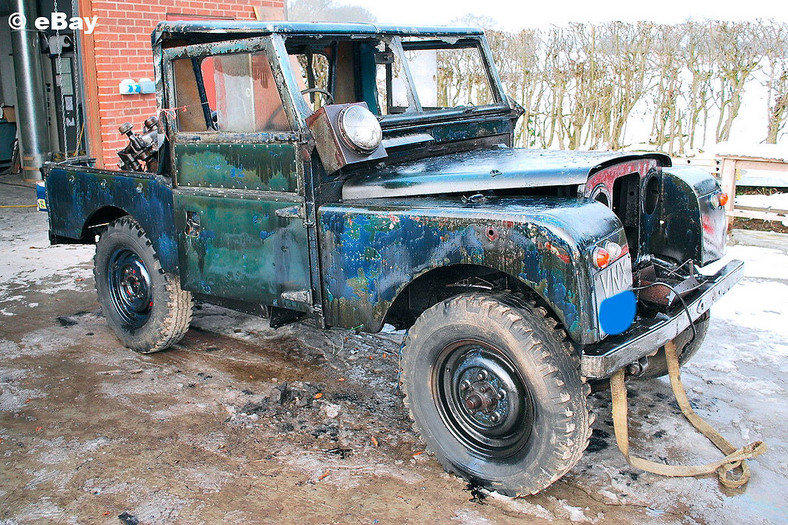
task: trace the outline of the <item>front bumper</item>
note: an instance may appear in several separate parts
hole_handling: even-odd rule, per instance
[[[617,370],[637,361],[641,358],[652,354],[667,342],[673,339],[690,326],[690,321],[683,307],[670,315],[652,319],[638,319],[632,327],[621,335],[609,337],[597,345],[586,347],[581,358],[581,375],[591,379],[601,379],[609,377]],[[739,281],[743,274],[743,261],[734,260],[730,262],[714,275],[709,277],[699,290],[693,293],[686,301],[690,316],[694,322]]]

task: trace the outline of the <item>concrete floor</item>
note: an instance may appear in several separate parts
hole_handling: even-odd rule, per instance
[[[29,208],[0,208],[0,453],[0,524],[123,523],[118,515],[131,515],[141,523],[626,523],[774,523],[788,522],[786,444],[788,428],[786,347],[782,333],[734,324],[735,315],[723,309],[719,319],[713,315],[709,339],[685,373],[685,382],[700,413],[736,443],[762,438],[770,444],[771,453],[752,463],[753,479],[748,487],[736,494],[722,493],[715,478],[667,480],[629,468],[614,446],[608,393],[591,396],[597,419],[590,448],[581,462],[568,475],[538,496],[516,499],[470,491],[463,481],[444,472],[412,431],[395,388],[399,334],[357,335],[343,331],[323,332],[304,322],[274,331],[265,321],[207,305],[196,311],[193,327],[178,347],[155,355],[138,355],[120,346],[101,315],[92,282],[92,247],[48,246],[45,215]],[[715,458],[714,449],[683,422],[665,381],[657,380],[630,386],[634,445],[648,455],[674,461]],[[786,262],[786,237],[743,234],[735,236],[738,251],[760,258],[764,249],[783,257],[771,265]],[[33,190],[0,184],[0,206],[34,203]],[[778,275],[750,277],[736,288],[764,283],[778,294],[788,290],[788,280]],[[783,307],[764,299],[760,319]]]

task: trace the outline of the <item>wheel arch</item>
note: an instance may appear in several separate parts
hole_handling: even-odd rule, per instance
[[[107,205],[99,208],[89,215],[82,228],[82,242],[91,244],[95,244],[97,234],[111,222],[124,217],[129,217],[136,221],[149,238],[164,271],[170,273],[178,273],[177,246],[171,234],[158,222],[158,218],[149,214],[135,212],[116,205]]]
[[[82,235],[80,243],[95,244],[97,236],[108,224],[123,217],[129,217],[136,221],[149,238],[159,260],[163,270],[169,273],[177,273],[178,269],[177,260],[177,250],[169,236],[162,234],[160,226],[156,224],[156,218],[142,214],[132,212],[116,205],[107,205],[99,208],[89,215],[82,228]]]
[[[456,264],[432,268],[415,277],[401,288],[384,315],[384,322],[399,328],[410,328],[420,314],[439,302],[470,291],[483,290],[493,293],[507,290],[535,301],[540,306],[544,307],[550,315],[563,324],[565,320],[565,315],[551,306],[541,293],[518,277],[492,267],[472,264]]]
[[[50,238],[54,244],[65,243],[95,243],[96,228],[126,215],[132,216],[143,228],[154,246],[163,268],[168,272],[174,273],[178,271],[178,255],[173,212],[173,197],[171,183],[163,177],[74,166],[52,168],[46,179],[46,189],[49,208],[49,226]]]
[[[81,238],[83,242],[94,244],[96,241],[96,235],[100,230],[111,222],[120,218],[131,214],[127,211],[117,206],[110,205],[101,207],[94,211],[85,221],[82,228],[82,234]]]
[[[323,311],[327,325],[377,332],[387,320],[395,320],[395,325],[406,326],[413,321],[413,315],[403,315],[405,301],[416,290],[426,290],[471,276],[489,275],[505,277],[505,289],[534,293],[561,323],[575,342],[585,344],[597,341],[599,336],[593,300],[593,285],[589,251],[599,239],[624,237],[619,220],[609,209],[592,201],[558,200],[548,203],[503,204],[489,209],[446,205],[434,209],[423,205],[407,207],[401,205],[325,205],[319,210]]]

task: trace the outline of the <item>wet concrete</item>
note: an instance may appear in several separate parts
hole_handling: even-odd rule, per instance
[[[196,313],[192,329],[178,346],[160,354],[138,355],[120,346],[100,313],[90,275],[92,248],[46,246],[46,216],[29,209],[0,209],[0,238],[2,243],[0,302],[0,524],[55,523],[123,523],[135,519],[140,523],[725,523],[773,523],[785,520],[786,502],[770,496],[788,489],[782,463],[769,470],[755,461],[751,486],[740,497],[721,494],[715,479],[666,480],[631,469],[616,450],[610,418],[609,393],[601,392],[591,399],[598,416],[590,448],[577,468],[541,494],[516,500],[476,490],[441,469],[412,430],[396,387],[399,334],[359,335],[344,331],[322,331],[305,322],[272,331],[265,321],[204,304]],[[652,381],[632,389],[634,444],[668,460],[688,460],[698,453],[714,457],[712,449],[690,436],[673,402],[667,382]],[[689,374],[690,398],[718,425],[739,405],[728,387],[706,382]],[[738,428],[753,429],[751,439],[787,434],[784,421],[771,426],[759,415],[738,414]],[[0,185],[0,204],[32,202],[31,190]],[[751,359],[754,374],[767,365]],[[784,375],[775,395],[785,391]],[[710,333],[728,328],[720,322]]]

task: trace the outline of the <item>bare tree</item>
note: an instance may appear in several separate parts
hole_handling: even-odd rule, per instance
[[[653,26],[647,23],[629,24],[614,22],[604,26],[606,47],[605,52],[606,68],[608,75],[606,83],[610,98],[604,101],[603,115],[604,145],[617,150],[622,147],[625,127],[635,106],[649,88],[651,78],[648,74],[647,64],[654,37]]]
[[[491,50],[496,57],[496,63],[506,92],[511,96],[523,107],[524,113],[516,131],[515,142],[534,147],[542,134],[539,111],[545,88],[540,67],[540,42],[541,36],[539,30],[523,30],[513,34],[497,31],[488,31],[487,35]]]
[[[352,6],[338,5],[332,0],[295,0],[288,2],[287,16],[289,20],[311,22],[375,22],[377,18],[366,9],[360,6]]]
[[[779,24],[772,22],[763,24],[764,44],[763,50],[765,66],[767,97],[767,132],[766,143],[775,144],[788,119],[788,27],[784,24]]]
[[[759,26],[749,22],[716,22],[711,34],[712,49],[717,67],[717,78],[721,88],[718,92],[719,116],[716,128],[716,138],[717,142],[728,140],[734,120],[738,115],[741,105],[741,97],[746,84],[760,63],[762,56],[759,51],[760,46],[758,40]]]
[[[709,110],[713,98],[712,79],[714,75],[714,67],[711,50],[710,25],[688,22],[684,25],[685,33],[683,51],[681,56],[690,75],[690,79],[686,89],[681,91],[682,103],[688,113],[688,120],[686,128],[689,139],[689,148],[693,149],[697,147],[696,136],[698,128],[702,123],[701,146],[705,144],[706,131],[706,124],[709,118]]]
[[[684,86],[684,79],[682,75],[684,68],[684,63],[682,44],[687,32],[687,27],[683,25],[674,26],[662,25],[654,27],[656,33],[653,48],[649,60],[650,75],[654,77],[654,83],[652,90],[651,106],[653,110],[651,136],[652,143],[663,149],[667,143],[668,154],[672,154],[677,138],[679,142],[679,150],[683,152],[684,141],[681,134],[682,122],[682,109],[679,98]]]

